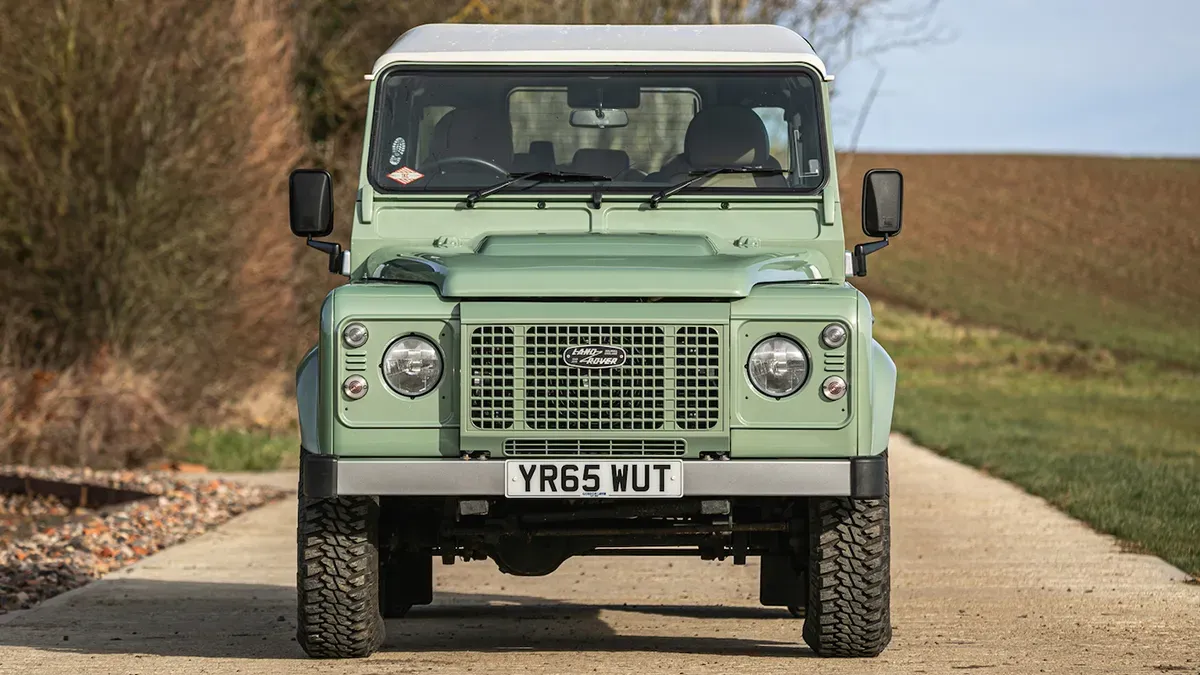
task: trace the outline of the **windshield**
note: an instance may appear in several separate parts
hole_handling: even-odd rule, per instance
[[[723,167],[756,167],[767,171],[716,173],[689,184],[683,193],[710,190],[738,192],[810,192],[823,185],[825,174],[816,80],[806,68],[777,72],[644,70],[554,71],[480,70],[392,71],[380,82],[370,166],[372,184],[385,192],[463,192],[488,187],[525,172],[567,172],[605,177],[604,181],[527,181],[504,192],[655,192],[695,177],[697,173]]]

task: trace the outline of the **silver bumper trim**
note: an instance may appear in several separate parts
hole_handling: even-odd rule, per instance
[[[853,461],[849,459],[797,459],[793,460],[772,460],[684,461],[683,492],[685,496],[763,496],[767,497],[852,496]],[[504,461],[357,459],[339,458],[336,470],[336,495],[433,496],[504,496]]]

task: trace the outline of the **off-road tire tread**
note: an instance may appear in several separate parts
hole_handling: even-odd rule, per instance
[[[328,499],[308,499],[301,495],[299,499],[298,535],[298,617],[297,640],[307,655],[316,658],[361,658],[371,655],[381,644],[384,637],[384,626],[379,606],[379,574],[377,538],[378,504],[369,497],[340,497]]]
[[[885,496],[879,499],[821,498],[809,500],[809,573],[808,598],[803,629],[804,641],[821,657],[873,657],[881,653],[891,641],[890,590],[890,534],[888,485],[885,473]]]

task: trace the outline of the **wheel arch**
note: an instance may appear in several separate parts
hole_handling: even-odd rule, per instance
[[[318,347],[312,347],[302,359],[296,371],[296,396],[302,451],[312,453],[320,453],[319,428],[319,407],[320,401],[319,380]]]
[[[897,370],[894,362],[888,353],[873,336],[874,317],[870,303],[866,296],[859,292],[858,303],[858,328],[857,351],[863,356],[859,367],[855,369],[861,382],[865,382],[865,390],[860,393],[858,400],[863,405],[859,428],[858,455],[879,455],[887,449],[894,409]]]
[[[897,372],[893,360],[884,348],[872,338],[871,343],[871,397],[872,401],[871,412],[871,435],[870,454],[877,455],[887,450],[893,415]]]

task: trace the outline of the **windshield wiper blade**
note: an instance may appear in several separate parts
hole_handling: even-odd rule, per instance
[[[778,175],[787,173],[787,170],[779,167],[770,167],[754,165],[732,165],[691,171],[689,178],[677,184],[659,191],[650,197],[649,204],[651,208],[656,208],[660,202],[699,181],[721,174],[734,174],[745,173],[759,175]]]
[[[466,197],[466,207],[471,208],[480,200],[504,189],[518,182],[529,180],[540,182],[583,182],[612,181],[610,177],[597,174],[542,170],[520,173],[508,173],[508,179],[494,185],[475,190]]]

